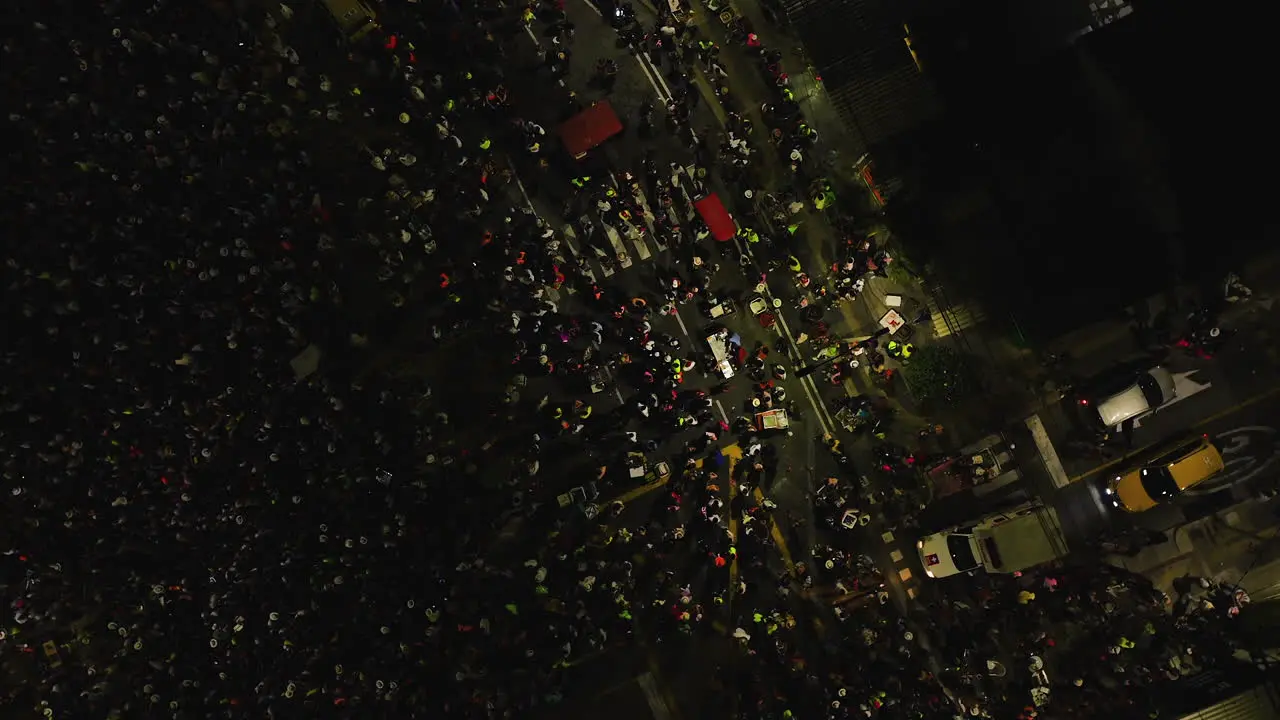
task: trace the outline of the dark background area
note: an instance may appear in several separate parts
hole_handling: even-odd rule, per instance
[[[894,167],[880,169],[903,178],[906,191],[889,207],[913,264],[928,266],[955,295],[978,300],[993,323],[1017,330],[1033,344],[1123,312],[1124,307],[1179,284],[1215,283],[1227,269],[1240,269],[1265,246],[1265,172],[1249,172],[1250,157],[1270,156],[1271,141],[1260,128],[1275,113],[1262,103],[1249,101],[1250,77],[1261,69],[1246,10],[1230,5],[1211,8],[1187,2],[1135,2],[1133,15],[1073,39],[1070,32],[1089,16],[1084,2],[1058,2],[1037,15],[1000,2],[931,4],[914,8],[909,22],[913,45],[947,109],[943,118],[895,140]]]

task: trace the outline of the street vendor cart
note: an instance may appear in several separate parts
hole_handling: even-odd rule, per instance
[[[644,454],[640,452],[632,451],[627,454],[626,463],[629,477],[633,479],[640,479],[645,477],[648,468],[646,459]]]
[[[604,391],[609,386],[609,376],[606,370],[600,366],[594,366],[588,373],[588,378],[590,385],[591,393],[599,393]]]
[[[734,371],[731,361],[728,340],[729,335],[728,330],[723,328],[709,334],[705,339],[711,351],[717,372],[725,379],[734,378]]]
[[[563,508],[576,505],[589,518],[593,518],[600,510],[594,502],[599,496],[599,491],[596,483],[592,482],[581,486],[575,487],[557,497],[558,507]]]
[[[707,314],[712,320],[734,314],[736,311],[735,307],[731,299],[712,298],[708,298]]]
[[[758,431],[781,430],[786,430],[789,426],[789,419],[784,409],[779,408],[757,413],[755,416],[755,426]]]
[[[767,300],[761,295],[756,295],[749,300],[748,306],[752,313],[763,328],[772,328],[776,322],[776,312],[780,309],[782,304],[780,300],[775,299],[772,303]]]

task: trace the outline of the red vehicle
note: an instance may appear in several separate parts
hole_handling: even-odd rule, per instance
[[[559,128],[559,134],[566,150],[576,159],[582,159],[589,152],[623,130],[622,124],[608,100],[602,100],[565,121]]]
[[[712,193],[694,202],[696,210],[715,240],[721,242],[726,242],[730,240],[736,235],[737,225],[716,194]]]

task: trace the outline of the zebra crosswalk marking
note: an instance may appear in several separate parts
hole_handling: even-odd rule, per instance
[[[576,242],[576,233],[571,225],[566,224],[563,228],[564,244],[568,246],[577,263],[581,268],[582,274],[592,283],[596,283],[596,278],[594,272],[588,264],[586,259],[578,248]]]
[[[977,326],[986,318],[982,308],[965,303],[950,308],[945,311],[940,310],[936,301],[931,296],[927,302],[931,315],[932,323],[935,337],[939,338]]]
[[[647,260],[652,257],[652,255],[645,241],[645,236],[637,233],[631,238],[636,250],[636,255],[639,260]]]
[[[633,263],[630,253],[628,253],[617,230],[608,224],[604,224],[604,229],[614,250],[618,260],[618,264],[623,268],[629,268]],[[606,276],[611,274],[606,267]]]

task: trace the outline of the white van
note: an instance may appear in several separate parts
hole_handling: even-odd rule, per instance
[[[1066,556],[1068,550],[1055,509],[1028,502],[1009,511],[990,515],[971,526],[955,528],[930,535],[919,540],[916,545],[925,574],[931,578],[942,578],[983,568],[990,573],[1011,573],[1020,571]]]

